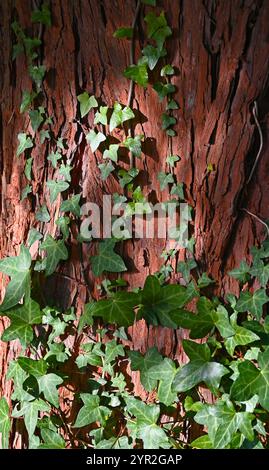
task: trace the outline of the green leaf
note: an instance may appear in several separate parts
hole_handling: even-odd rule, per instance
[[[40,89],[42,83],[46,72],[46,67],[43,65],[39,65],[39,66],[30,64],[28,68],[29,74],[32,79],[35,83],[37,87],[37,89]]]
[[[44,443],[38,446],[38,449],[64,449],[65,447],[65,441],[63,437],[56,432],[52,430],[47,428],[43,428],[42,430],[41,428],[41,436],[44,442]]]
[[[161,70],[161,74],[160,74],[162,77],[174,75],[175,71],[173,67],[169,64],[166,64]]]
[[[92,315],[96,317],[102,317],[105,322],[112,323],[116,323],[120,326],[129,326],[133,324],[135,319],[134,311],[134,307],[138,304],[138,298],[137,294],[130,292],[117,292],[113,297],[106,300],[101,300],[95,303],[92,311]]]
[[[148,5],[152,6],[156,6],[156,0],[142,0],[142,3]]]
[[[63,239],[66,240],[69,236],[69,230],[70,218],[66,216],[62,216],[57,219],[55,223],[59,227],[61,232],[63,235]]]
[[[5,398],[3,396],[0,400],[0,430],[2,445],[2,449],[8,449],[9,433],[11,429],[11,421],[9,417],[9,407],[7,402]]]
[[[79,194],[72,196],[70,199],[63,201],[60,207],[60,211],[65,212],[70,212],[75,215],[75,216],[80,217],[80,213],[81,211],[80,206],[80,202],[81,194]]]
[[[131,182],[132,182],[135,177],[139,174],[139,170],[136,168],[131,168],[131,169],[127,171],[123,169],[121,169],[118,171],[119,181],[121,187],[124,187]]]
[[[2,336],[2,341],[10,341],[18,339],[24,347],[30,343],[33,339],[33,325],[41,323],[42,319],[42,312],[41,312],[38,304],[35,301],[31,300],[30,301],[21,306],[16,307],[9,310],[4,314],[10,318],[11,322],[10,326],[6,328]]]
[[[49,373],[38,378],[38,382],[40,393],[41,391],[44,395],[45,399],[51,403],[51,404],[57,408],[59,407],[59,395],[57,387],[63,382],[63,379],[57,375],[53,373]]]
[[[142,51],[144,57],[146,58],[148,66],[150,70],[153,70],[157,64],[160,58],[165,56],[167,53],[167,52],[164,48],[161,50],[158,48],[151,45],[147,45]]]
[[[22,95],[22,99],[20,107],[20,113],[23,113],[28,110],[36,96],[36,93],[25,90],[24,90]]]
[[[157,177],[160,183],[160,189],[163,190],[168,186],[168,184],[174,183],[174,178],[172,174],[170,173],[159,172]]]
[[[67,189],[68,189],[69,185],[70,184],[65,181],[61,180],[56,181],[54,180],[49,180],[46,182],[46,186],[48,187],[50,194],[50,199],[51,203],[55,202],[59,194]]]
[[[19,146],[18,144],[16,155],[18,156],[22,154],[26,149],[31,148],[33,147],[33,143],[32,138],[28,136],[28,138],[26,133],[20,133],[18,134]]]
[[[45,3],[43,3],[41,9],[37,9],[33,11],[31,17],[31,21],[34,23],[41,23],[47,26],[51,26],[51,13],[49,8],[47,4]]]
[[[172,126],[176,124],[176,118],[165,113],[163,113],[162,116],[162,129],[165,130]]]
[[[180,157],[177,155],[169,155],[166,159],[166,163],[172,168],[176,167],[175,166],[175,163],[180,160]]]
[[[124,38],[131,39],[133,35],[133,28],[127,27],[120,27],[113,33],[113,37],[118,38]]]
[[[163,359],[156,347],[152,347],[154,348],[149,348],[144,357],[140,352],[136,351],[129,351],[128,354],[130,358],[131,362],[131,369],[135,371],[140,370],[140,379],[143,386],[147,391],[153,390],[157,385],[157,378],[151,376],[150,371],[163,362]]]
[[[68,260],[68,251],[63,240],[59,240],[57,241],[52,238],[51,235],[47,235],[45,240],[40,246],[40,250],[46,250],[47,255],[46,262],[46,272],[45,270],[46,276],[51,275],[55,270],[58,264],[62,260]]]
[[[238,312],[244,312],[248,311],[254,315],[260,321],[263,311],[263,305],[269,301],[269,297],[266,294],[265,289],[258,289],[252,294],[248,291],[241,292],[240,297],[237,302],[235,307]]]
[[[178,272],[182,273],[184,281],[185,280],[187,284],[188,282],[189,284],[191,276],[191,272],[197,265],[197,264],[194,259],[188,259],[185,261],[179,261],[177,267],[177,272]]]
[[[245,260],[241,261],[239,268],[236,268],[228,272],[228,274],[239,281],[243,283],[245,283],[248,281],[249,277],[249,272],[250,268],[248,264],[244,261]]]
[[[50,161],[51,161],[53,168],[57,169],[57,165],[58,159],[59,161],[62,157],[62,154],[58,152],[52,152],[48,155],[47,159]]]
[[[48,366],[47,365],[46,361],[42,359],[36,360],[26,357],[19,357],[18,359],[18,363],[23,370],[29,374],[32,375],[37,378],[41,377],[45,374],[46,374]]]
[[[203,435],[191,442],[191,444],[190,444],[192,448],[201,449],[212,449],[213,447],[212,443],[210,440],[208,435]]]
[[[15,408],[12,413],[12,417],[16,418],[24,416],[24,420],[26,428],[28,433],[28,437],[31,438],[35,431],[38,419],[39,412],[49,412],[50,408],[43,400],[40,399],[29,402],[22,402],[20,410]]]
[[[95,97],[93,96],[88,96],[90,95],[86,92],[83,93],[77,96],[77,98],[80,104],[80,113],[82,118],[93,108],[99,107]]]
[[[211,355],[210,349],[208,345],[205,343],[201,344],[193,341],[187,340],[183,340],[182,343],[185,352],[191,361],[199,360],[203,360],[206,362],[210,361]]]
[[[207,273],[202,273],[202,276],[200,276],[197,283],[199,288],[202,288],[206,287],[211,284],[215,283],[215,281],[208,277]]]
[[[172,405],[177,399],[177,393],[173,389],[173,385],[174,379],[178,369],[176,368],[175,364],[172,360],[168,358],[164,358],[161,363],[153,367],[148,371],[150,378],[159,381],[158,390],[158,400],[162,403],[168,406]]]
[[[131,153],[136,157],[140,157],[141,155],[141,142],[144,137],[143,133],[142,135],[135,135],[135,137],[134,138],[130,137],[127,138],[123,143],[124,146],[128,148]]]
[[[32,167],[33,157],[31,157],[27,159],[26,162],[24,173],[26,177],[30,182],[32,178],[31,179],[31,175]]]
[[[41,114],[39,110],[30,110],[29,113],[31,124],[33,131],[36,132],[40,126],[44,119],[43,115]]]
[[[96,133],[94,130],[91,130],[86,136],[87,143],[90,144],[90,145],[92,152],[95,152],[98,148],[100,144],[106,140],[106,136],[103,133],[99,132]]]
[[[182,367],[177,373],[174,380],[173,385],[174,389],[178,392],[185,392],[189,390],[200,383],[205,383],[211,391],[215,392],[218,388],[220,384],[221,378],[228,373],[228,369],[223,366],[223,365],[216,362],[206,362],[202,359],[196,359],[198,360],[191,361],[187,364]]]
[[[45,129],[47,130],[42,129],[40,132],[40,141],[42,145],[44,143],[46,139],[49,140],[50,140],[50,135],[49,130]]]
[[[169,83],[164,84],[161,82],[156,82],[153,86],[154,89],[157,93],[161,101],[168,95],[174,93],[176,90],[175,86]]]
[[[21,196],[21,201],[22,201],[28,197],[28,195],[32,193],[32,186],[28,184],[22,191]]]
[[[108,106],[100,106],[99,111],[98,110],[95,114],[94,123],[95,125],[100,123],[104,125],[107,125],[107,118]]]
[[[0,261],[0,272],[10,276],[11,279],[6,289],[5,297],[3,302],[0,307],[0,312],[6,311],[10,308],[15,306],[21,299],[24,295],[29,287],[30,283],[30,278],[31,256],[29,250],[23,245],[21,244],[20,255],[6,258]]]
[[[60,136],[57,140],[56,144],[58,149],[64,150],[65,149],[63,140],[65,140],[61,137]]]
[[[258,395],[261,406],[269,412],[269,347],[267,347],[264,352],[259,354],[258,359],[259,369],[251,361],[245,361],[238,365],[239,376],[238,377],[233,384],[231,388],[231,395],[232,399],[242,402],[248,400],[255,395]]]
[[[184,190],[184,186],[183,183],[179,183],[177,184],[173,184],[173,185],[170,192],[171,195],[175,195],[179,197],[181,200],[185,200]]]
[[[251,275],[252,276],[257,278],[262,287],[266,287],[268,283],[269,277],[269,264],[264,264],[263,260],[255,260],[253,266],[249,271]]]
[[[147,57],[146,59],[135,65],[133,64],[127,67],[124,71],[123,75],[127,78],[131,80],[145,88],[147,87],[148,81],[148,72]]]
[[[103,158],[105,159],[109,159],[115,162],[119,161],[118,160],[118,153],[119,145],[117,144],[111,144],[110,146],[109,144],[109,149],[105,150],[103,154]]]
[[[36,213],[36,220],[41,222],[45,222],[46,223],[50,221],[50,216],[46,205],[44,203]]]
[[[31,228],[28,235],[28,239],[27,242],[30,248],[36,241],[37,241],[41,240],[43,236],[39,231],[34,228]]]
[[[59,170],[59,175],[63,176],[64,177],[64,181],[71,182],[71,177],[70,172],[72,171],[73,167],[69,165],[66,165],[62,163]]]
[[[104,271],[113,272],[119,272],[126,271],[127,269],[124,262],[121,257],[121,256],[115,253],[114,249],[116,242],[114,239],[107,239],[99,243],[99,254],[95,256],[90,257],[91,267],[92,265],[92,270],[95,276],[100,276]]]
[[[164,43],[167,37],[171,36],[172,35],[172,31],[168,25],[163,11],[158,17],[154,12],[150,12],[144,17],[145,21],[147,24],[147,33],[149,38],[151,38],[156,41],[157,47],[160,49],[162,49]]]
[[[111,413],[110,409],[104,406],[100,406],[100,397],[96,395],[92,395],[85,393],[81,393],[80,396],[84,404],[80,410],[77,416],[75,423],[73,427],[78,428],[86,426],[97,421],[99,421],[101,425],[104,425]]]
[[[110,122],[109,129],[111,133],[115,128],[120,126],[121,125],[126,121],[131,119],[135,117],[134,113],[133,112],[130,107],[126,107],[122,108],[121,104],[117,102],[114,105],[113,111],[110,120]]]
[[[100,170],[101,174],[101,178],[103,181],[107,179],[110,174],[115,170],[115,168],[110,160],[108,162],[97,165]]]
[[[179,108],[179,106],[177,102],[173,99],[169,99],[168,103],[166,107],[166,109],[167,111],[172,110],[180,109]]]
[[[202,297],[197,301],[197,307],[198,313],[196,314],[183,310],[178,311],[176,319],[177,325],[187,329],[191,330],[190,334],[190,338],[195,339],[202,338],[208,334],[215,325],[218,320],[215,309],[209,299]],[[177,314],[175,310],[175,314],[173,317]]]
[[[237,314],[233,314],[231,317],[231,323],[234,330],[234,335],[231,336],[226,339],[224,343],[226,348],[228,352],[231,356],[234,354],[234,349],[239,345],[245,345],[251,343],[260,339],[258,335],[251,331],[243,327],[237,325],[236,318],[237,320]]]

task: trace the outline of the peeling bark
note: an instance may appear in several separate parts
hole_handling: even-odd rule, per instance
[[[169,62],[175,66],[178,72],[173,81],[177,88],[175,99],[181,104],[178,113],[177,136],[173,140],[173,152],[180,155],[181,159],[175,171],[177,181],[185,183],[189,202],[195,209],[194,231],[196,239],[195,255],[201,269],[213,276],[218,282],[216,293],[222,295],[228,290],[238,292],[238,284],[226,273],[247,256],[249,247],[263,239],[265,228],[241,209],[245,208],[264,219],[269,217],[268,203],[269,189],[268,173],[269,149],[267,143],[269,116],[269,66],[269,3],[265,0],[192,0],[165,0],[160,2],[173,29],[173,37],[167,44]],[[131,22],[135,9],[135,0],[51,0],[53,25],[43,32],[42,58],[48,71],[44,83],[45,105],[54,122],[53,130],[56,137],[62,137],[68,141],[67,158],[72,160],[74,167],[71,187],[75,192],[80,186],[85,201],[100,202],[103,193],[110,194],[119,190],[116,180],[110,177],[107,182],[101,182],[97,165],[100,158],[92,155],[80,127],[74,119],[78,114],[76,95],[85,89],[110,105],[117,101],[126,103],[129,83],[121,74],[129,59],[129,43],[112,38],[115,28]],[[26,241],[29,228],[33,224],[35,206],[45,202],[50,206],[43,181],[52,173],[45,160],[50,148],[49,143],[33,151],[34,198],[20,203],[20,193],[26,183],[23,175],[24,157],[16,158],[16,135],[21,131],[30,132],[29,120],[19,113],[22,90],[30,87],[25,58],[19,57],[15,63],[11,61],[12,42],[11,23],[16,17],[22,26],[32,32],[35,28],[30,22],[30,12],[33,6],[30,0],[2,0],[0,7],[1,34],[0,55],[1,120],[0,131],[1,210],[0,219],[0,257],[17,254],[20,244]],[[158,171],[165,171],[165,159],[169,151],[166,135],[160,131],[160,118],[163,108],[151,86],[146,91],[135,86],[134,107],[138,110],[141,119],[136,130],[146,135],[145,155],[138,166],[142,171],[140,183],[146,196],[157,201],[166,199],[167,194],[160,193],[157,177]],[[47,282],[46,291],[53,300],[66,307],[75,301],[79,311],[87,297],[87,289],[81,271],[78,247],[73,240],[70,262],[64,266]],[[170,243],[165,240],[139,240],[125,243],[124,255],[130,271],[124,276],[131,286],[142,286],[147,275],[156,271],[161,264],[160,253]],[[134,348],[145,352],[148,347],[156,345],[162,353],[185,360],[180,341],[185,333],[181,330],[175,332],[166,328],[148,327],[143,321],[129,330]],[[17,354],[18,344],[1,343],[0,358],[1,369],[0,382],[1,395],[10,396],[11,384],[5,380],[7,364]],[[259,135],[252,113],[253,102],[257,100],[260,123],[264,138],[264,145],[258,166],[250,182],[246,184],[259,148]],[[87,263],[89,252],[84,249],[83,258],[93,296],[97,295],[94,279]],[[137,374],[135,374],[136,392],[142,393]],[[137,46],[143,47],[143,34]],[[49,232],[56,231],[52,221]],[[6,322],[0,317],[1,330]],[[178,273],[173,279],[179,281]]]

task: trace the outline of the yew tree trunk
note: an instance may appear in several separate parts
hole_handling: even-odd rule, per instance
[[[243,208],[263,219],[269,218],[268,198],[269,194],[269,147],[267,141],[269,117],[269,2],[264,0],[164,0],[157,2],[173,30],[173,37],[167,41],[168,61],[176,67],[177,75],[172,79],[177,88],[175,98],[181,106],[177,113],[176,136],[173,140],[173,152],[181,156],[175,172],[178,182],[185,183],[187,200],[194,210],[195,256],[202,271],[207,271],[217,282],[217,294],[224,295],[228,290],[236,292],[238,288],[236,281],[227,276],[227,272],[248,256],[249,247],[264,238],[264,226]],[[77,95],[86,90],[111,106],[116,101],[126,104],[129,84],[122,74],[129,61],[129,41],[113,38],[113,32],[120,26],[131,24],[136,5],[135,0],[51,0],[52,26],[43,30],[42,60],[47,70],[44,84],[45,106],[53,120],[53,133],[57,136],[68,140],[67,158],[71,158],[74,166],[71,187],[77,192],[80,187],[84,200],[101,203],[103,194],[111,194],[120,189],[112,176],[105,182],[101,181],[97,158],[92,154],[80,126],[75,119],[79,119]],[[48,195],[44,183],[50,173],[46,159],[51,147],[48,142],[33,152],[33,197],[20,202],[21,191],[26,185],[24,174],[24,157],[16,158],[17,136],[19,132],[31,132],[28,118],[19,113],[22,91],[31,87],[25,58],[21,56],[12,62],[12,40],[11,22],[16,19],[30,33],[38,34],[38,27],[31,24],[30,19],[33,3],[29,0],[2,0],[0,6],[1,37],[0,50],[0,106],[1,112],[0,135],[1,208],[0,221],[0,258],[18,253],[20,244],[26,241],[28,232],[34,221],[35,208],[44,202],[50,207]],[[165,171],[165,159],[169,152],[167,138],[161,127],[160,117],[164,107],[150,85],[146,91],[136,85],[133,106],[140,111],[141,123],[137,125],[137,132],[146,136],[145,154],[138,165],[142,171],[140,183],[146,196],[155,201],[165,200],[169,195],[160,192],[157,176],[159,171]],[[74,240],[70,260],[46,284],[46,294],[63,306],[76,305],[79,311],[87,298],[88,292],[81,271],[78,248]],[[160,253],[170,242],[156,239],[150,240],[143,239],[125,243],[124,255],[129,271],[124,276],[131,286],[141,286],[148,274],[156,272],[162,263]],[[183,331],[149,326],[141,322],[130,331],[134,348],[143,351],[155,344],[163,354],[184,359],[181,347]],[[11,385],[5,378],[8,363],[18,352],[17,342],[0,343],[0,394],[10,397]],[[258,117],[263,136],[263,147],[253,178],[246,184],[260,145],[258,128],[253,116],[253,103],[257,101]],[[86,272],[92,295],[97,296],[95,281],[88,264],[89,251],[83,253]],[[143,6],[138,25],[139,30],[136,57],[143,46]],[[53,234],[55,229],[53,207],[50,230]],[[0,316],[0,330],[6,322]],[[1,287],[3,295],[6,278]],[[137,378],[137,392],[141,392]]]

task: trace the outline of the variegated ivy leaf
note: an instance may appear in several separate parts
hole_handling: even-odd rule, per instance
[[[89,143],[92,151],[93,152],[95,152],[98,148],[100,144],[106,140],[106,136],[101,132],[97,132],[97,133],[93,130],[92,130],[87,134],[86,138],[88,145]]]
[[[46,268],[45,272],[46,276],[51,275],[55,270],[58,264],[62,260],[68,260],[68,251],[63,240],[55,240],[52,236],[48,235],[45,240],[40,246],[40,250],[46,250],[47,255],[46,260]]]
[[[30,284],[30,278],[31,256],[29,250],[23,245],[21,245],[20,254],[17,256],[8,257],[0,261],[0,272],[10,276],[11,279],[7,287],[5,295],[4,300],[0,307],[0,311],[5,311],[14,306],[20,301],[26,292],[29,288]]]
[[[55,202],[55,201],[60,193],[64,191],[69,188],[69,183],[65,181],[61,180],[56,181],[54,180],[48,180],[46,184],[49,190],[50,194],[50,199],[51,203]]]

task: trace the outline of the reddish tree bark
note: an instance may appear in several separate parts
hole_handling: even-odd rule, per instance
[[[175,171],[177,182],[185,182],[188,200],[194,209],[195,256],[202,271],[206,271],[217,280],[217,294],[224,295],[227,290],[237,292],[238,285],[226,273],[247,256],[249,247],[263,239],[264,227],[255,219],[242,210],[244,208],[264,219],[269,217],[268,203],[269,187],[268,174],[269,148],[267,144],[268,127],[269,27],[269,3],[265,0],[207,0],[179,1],[166,0],[157,2],[164,11],[173,30],[173,37],[167,41],[168,59],[178,70],[173,82],[177,88],[175,99],[181,104],[177,116],[177,136],[173,140],[173,151],[182,157]],[[105,182],[101,182],[97,166],[100,159],[92,155],[79,124],[74,120],[78,113],[77,94],[86,90],[110,105],[118,101],[126,104],[129,82],[121,75],[129,60],[129,41],[113,39],[113,33],[117,27],[131,23],[135,9],[135,0],[69,0],[52,0],[51,5],[53,25],[44,29],[42,55],[47,71],[44,83],[45,105],[54,122],[53,130],[56,137],[62,137],[68,141],[67,157],[71,158],[74,166],[71,188],[77,191],[80,186],[85,200],[100,203],[103,193],[112,194],[120,189],[112,176]],[[17,254],[21,243],[26,241],[29,228],[34,223],[34,207],[44,201],[50,206],[44,182],[50,173],[46,160],[50,147],[49,142],[33,150],[33,185],[34,199],[20,202],[21,191],[26,183],[23,175],[24,159],[16,157],[17,135],[20,131],[29,132],[29,119],[19,113],[22,91],[31,87],[25,58],[21,56],[12,62],[12,40],[11,23],[16,18],[29,33],[38,32],[29,20],[33,6],[30,0],[3,0],[0,5],[1,37],[0,83],[1,93],[1,167],[0,257]],[[146,135],[145,154],[137,166],[142,170],[140,182],[145,195],[156,201],[165,200],[169,194],[161,194],[157,178],[158,171],[165,171],[165,159],[169,151],[167,137],[160,130],[160,117],[164,107],[150,85],[146,91],[136,85],[134,107],[139,110],[141,119],[136,130]],[[87,297],[87,289],[81,271],[77,244],[73,240],[70,261],[47,281],[46,292],[59,303],[66,306],[75,303],[80,310]],[[144,240],[125,242],[124,255],[130,272],[124,276],[131,286],[142,286],[147,275],[156,271],[161,264],[160,253],[170,244],[165,240]],[[184,360],[181,343],[184,332],[148,326],[142,322],[130,329],[133,347],[143,351],[156,344],[162,353]],[[17,355],[18,345],[13,342],[9,344],[1,343],[0,358],[1,369],[0,382],[1,394],[10,397],[11,383],[5,380],[8,362]],[[254,100],[257,102],[264,143],[260,159],[252,179],[247,183],[259,146],[259,136],[252,112]],[[97,295],[96,282],[87,263],[89,253],[85,250],[83,257],[92,294]],[[55,233],[54,216],[59,207],[51,209],[52,220],[49,232]],[[143,45],[144,34],[140,34],[135,57]],[[139,21],[139,31],[142,31],[143,6]],[[142,392],[136,375],[136,392]],[[6,321],[0,317],[1,329]]]

